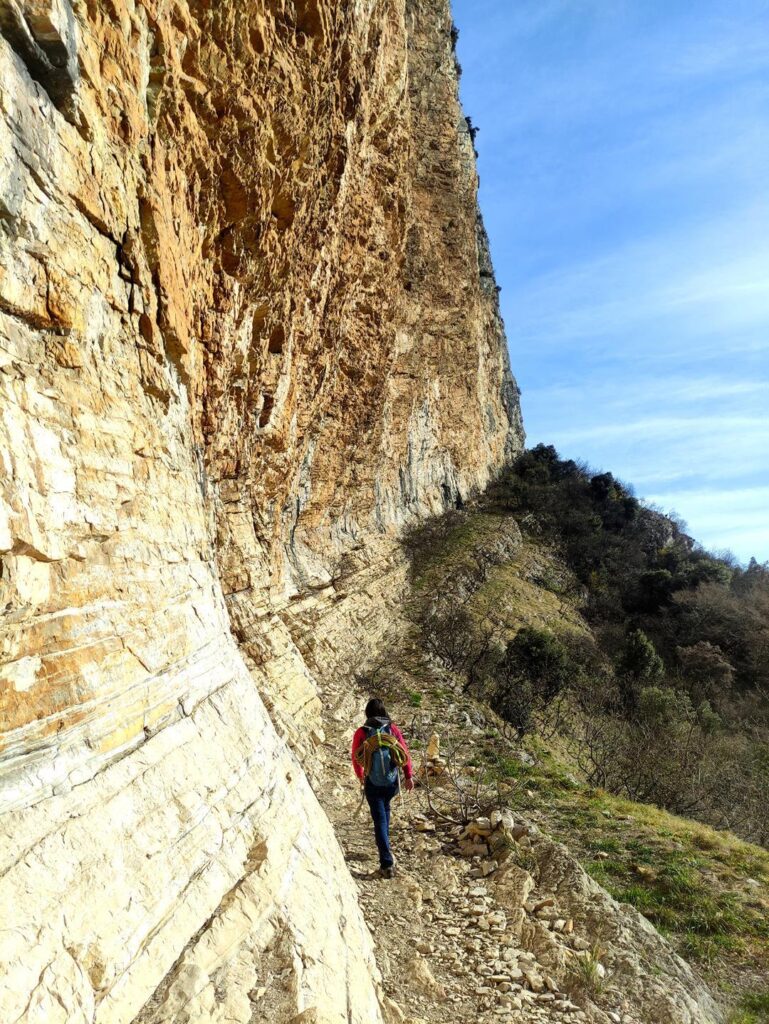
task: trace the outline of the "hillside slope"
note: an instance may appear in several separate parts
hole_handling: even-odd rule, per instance
[[[735,1021],[765,1021],[769,994],[769,852],[729,833],[643,803],[617,797],[589,782],[592,734],[579,723],[602,708],[594,690],[609,687],[599,628],[605,619],[596,616],[588,588],[582,585],[560,550],[529,517],[522,529],[501,501],[499,483],[481,503],[429,524],[410,537],[413,587],[402,648],[391,658],[395,671],[380,662],[382,679],[391,679],[390,692],[402,701],[409,693],[416,724],[424,716],[436,732],[447,731],[456,762],[454,772],[478,772],[487,787],[502,789],[505,805],[519,818],[564,844],[573,858],[617,900],[635,907],[663,933],[676,951],[704,974]],[[506,677],[500,653],[527,630],[554,638],[569,652],[568,683],[551,704],[534,706],[521,737],[518,725],[497,717],[488,705],[499,703],[499,686],[526,687],[525,674]],[[647,1008],[617,966],[615,985],[626,994],[626,1011],[649,1021],[666,1019]],[[653,773],[655,752],[653,744],[635,747],[636,763]],[[609,913],[590,937],[606,956]],[[455,731],[459,707],[469,729],[460,740]],[[656,976],[665,969],[650,959]],[[454,815],[462,804],[454,792]]]

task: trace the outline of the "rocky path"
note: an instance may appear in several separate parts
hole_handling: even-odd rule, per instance
[[[618,904],[586,874],[569,850],[540,831],[533,816],[506,808],[511,796],[489,788],[476,764],[484,743],[492,734],[504,757],[522,756],[488,709],[445,687],[436,691],[416,712],[406,702],[386,701],[410,742],[418,780],[427,767],[431,808],[423,785],[392,804],[392,841],[397,867],[395,879],[380,879],[371,819],[349,762],[349,746],[366,697],[352,689],[324,696],[326,735],[311,774],[318,795],[336,831],[376,947],[387,1024],[720,1024],[724,1017],[700,979],[643,917],[626,904]],[[433,728],[440,722],[447,762],[430,754]],[[407,676],[396,688],[406,695],[414,688]],[[460,791],[477,798],[461,800]]]
[[[426,802],[418,790],[393,803],[392,839],[398,872],[393,880],[380,879],[369,811],[365,804],[359,809],[360,791],[351,769],[348,774],[337,762],[334,787],[321,794],[360,892],[360,902],[374,938],[391,1021],[406,1021],[412,1024],[454,1024],[460,1022],[515,1024],[519,1022],[612,1021],[614,1017],[589,1013],[577,1006],[531,951],[520,947],[521,924],[530,915],[559,930],[575,958],[588,943],[571,934],[573,923],[559,918],[553,899],[538,899],[531,874],[510,863],[501,879],[484,875],[492,862],[467,848],[470,838],[461,839],[458,828],[437,828],[425,813]],[[339,707],[324,749],[331,763],[348,746],[351,732],[344,724],[356,718]],[[509,834],[510,819],[503,822],[498,817],[496,830]],[[480,836],[474,837],[480,852],[487,849]]]

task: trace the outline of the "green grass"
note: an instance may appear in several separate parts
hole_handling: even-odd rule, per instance
[[[529,543],[523,543],[512,558],[504,564],[489,565],[487,578],[470,601],[469,610],[481,618],[491,613],[514,632],[523,624],[534,624],[544,619],[558,624],[557,628],[573,632],[584,632],[585,626],[573,602],[560,597],[570,592],[571,585],[562,580],[564,569],[548,549]],[[450,589],[458,575],[476,565],[477,554],[497,542],[500,529],[509,523],[509,516],[477,511],[467,513],[428,548],[423,544],[413,564],[412,592],[413,598],[412,614],[417,613],[425,598]],[[553,586],[543,585],[543,573]],[[536,572],[536,582],[528,577]]]
[[[516,561],[492,568],[486,581],[474,595],[468,607],[479,618],[489,617],[500,628],[505,636],[512,637],[522,625],[539,626],[545,621],[555,634],[585,634],[586,626],[574,602],[564,599],[555,592],[538,585],[527,578],[527,570],[531,561],[545,557],[541,550],[527,543],[522,549]]]
[[[507,517],[474,512],[467,515],[451,528],[426,552],[422,551],[417,560],[417,571],[412,583],[417,595],[442,583],[448,574],[460,568],[471,556],[474,551],[483,546],[483,541],[496,530]]]
[[[755,993],[743,997],[739,1006],[731,1015],[729,1019],[729,1024],[769,1024],[769,988],[762,993]]]
[[[748,965],[759,971],[769,971],[769,852],[695,822],[676,817],[653,806],[632,803],[580,784],[551,756],[543,744],[535,740],[530,742],[538,763],[531,768],[514,757],[500,756],[489,743],[481,751],[489,776],[511,786],[509,798],[513,806],[542,811],[549,820],[549,831],[577,853],[587,871],[618,900],[633,905],[669,937],[683,956],[707,966],[723,962]],[[756,996],[758,1010],[748,1007],[746,1013],[763,1012],[764,996]],[[747,877],[760,882],[758,889],[744,887]]]
[[[585,993],[591,996],[596,996],[601,994],[606,986],[601,974],[600,962],[597,950],[577,959],[567,986],[573,994]]]

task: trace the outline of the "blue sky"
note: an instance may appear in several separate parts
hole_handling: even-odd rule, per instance
[[[463,105],[477,126],[482,209],[490,237],[514,369],[523,393],[524,420],[530,446],[542,440],[634,485],[637,495],[679,513],[705,547],[731,550],[741,559],[769,560],[769,0],[454,0]]]

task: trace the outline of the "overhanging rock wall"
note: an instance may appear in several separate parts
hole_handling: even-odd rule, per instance
[[[122,0],[0,0],[0,606],[3,610],[0,680],[0,906],[0,1020],[90,1022],[286,1019],[314,1006],[320,1020],[377,1021],[379,988],[370,944],[338,846],[305,778],[302,761],[322,736],[322,680],[341,676],[376,646],[405,575],[396,537],[410,521],[460,503],[522,445],[522,429],[476,197],[473,149],[457,100],[450,17],[444,0],[395,0],[189,3]]]

